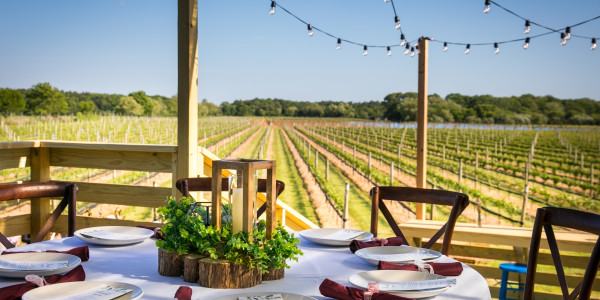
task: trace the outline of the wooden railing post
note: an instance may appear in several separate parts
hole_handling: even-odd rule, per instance
[[[31,182],[48,182],[50,179],[50,165],[49,150],[48,148],[36,146],[36,147],[31,148],[31,160],[30,164],[31,170]],[[31,200],[30,229],[30,234],[39,232],[43,225],[50,215],[50,198],[36,198]]]

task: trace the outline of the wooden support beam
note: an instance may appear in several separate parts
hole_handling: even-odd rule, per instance
[[[416,184],[418,188],[426,188],[427,186],[426,176],[427,170],[427,126],[428,104],[427,85],[428,77],[427,73],[428,65],[428,38],[421,37],[419,43],[420,55],[419,53],[418,74],[418,98],[417,133],[417,167]],[[416,215],[417,219],[424,220],[425,218],[426,209],[424,204],[417,204],[416,211]]]
[[[50,179],[50,152],[48,148],[36,147],[31,148],[31,182],[48,182]],[[30,232],[29,232],[33,238],[40,230],[44,224],[44,223],[49,217],[51,213],[50,208],[50,198],[33,198],[29,200],[31,205]]]

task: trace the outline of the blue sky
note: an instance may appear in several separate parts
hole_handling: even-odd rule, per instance
[[[0,0],[0,88],[28,88],[39,82],[48,82],[61,90],[70,91],[127,94],[140,89],[151,95],[174,96],[177,91],[176,23],[177,0],[53,0],[19,1]],[[270,0],[205,1],[199,0],[199,98],[215,103],[258,97],[308,101],[332,100],[357,102],[383,99],[388,93],[417,91],[417,57],[404,56],[401,48],[392,48],[392,56],[387,57],[385,49],[370,48],[367,56],[362,55],[363,47],[342,43],[342,50],[335,50],[336,40],[319,32],[309,38],[306,26],[280,9],[269,16]],[[492,45],[471,46],[471,54],[464,55],[464,46],[451,46],[445,54],[439,41],[463,43],[490,43],[523,38],[524,21],[492,5],[490,14],[483,14],[484,0],[441,0],[419,1],[393,0],[404,32],[413,43],[420,36],[432,37],[429,55],[429,93],[507,96],[526,94],[551,95],[563,99],[587,97],[600,100],[598,73],[600,69],[600,48],[592,52],[590,39],[571,38],[565,46],[560,46],[560,33],[554,33],[531,40],[529,49],[523,51],[521,42],[500,45],[500,54],[494,54]],[[306,21],[340,38],[370,45],[393,45],[399,43],[399,31],[394,29],[392,5],[381,0],[279,0],[278,3]],[[600,0],[561,1],[547,0],[495,0],[500,4],[533,21],[549,27],[559,29],[600,15]],[[600,37],[600,19],[572,28],[572,34]],[[548,31],[532,25],[532,35]]]

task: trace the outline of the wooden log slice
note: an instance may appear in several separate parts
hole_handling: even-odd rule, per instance
[[[197,254],[189,254],[183,257],[183,280],[186,282],[197,282],[198,280],[198,260],[205,257],[205,256]]]
[[[262,280],[265,281],[284,279],[285,268],[275,269],[269,268],[267,273],[262,274]]]
[[[199,260],[198,271],[199,276],[198,283],[203,286],[210,288],[248,288],[260,284],[262,281],[261,271],[255,268],[251,269],[241,264],[232,264],[223,259],[218,259],[204,258]]]
[[[183,271],[183,257],[176,252],[168,252],[162,248],[158,248],[158,273],[163,276],[168,276],[172,277],[181,276]]]

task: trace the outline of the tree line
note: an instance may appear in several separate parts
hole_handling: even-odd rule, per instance
[[[523,124],[543,124],[600,125],[600,102],[588,98],[564,100],[549,96],[535,96],[530,94],[508,97],[494,97],[490,95],[482,95],[470,96],[453,93],[444,98],[436,94],[429,95],[428,121],[438,123]],[[177,112],[177,97],[149,96],[143,91],[133,92],[127,95],[61,91],[47,83],[38,83],[27,89],[0,89],[0,115],[16,114],[35,115],[114,114],[140,116],[175,116]],[[388,94],[382,101],[352,102],[333,101],[305,102],[280,99],[265,99],[237,100],[216,105],[204,99],[198,105],[198,116],[225,116],[302,117],[351,118],[405,122],[416,121],[417,105],[417,94],[412,92]]]

